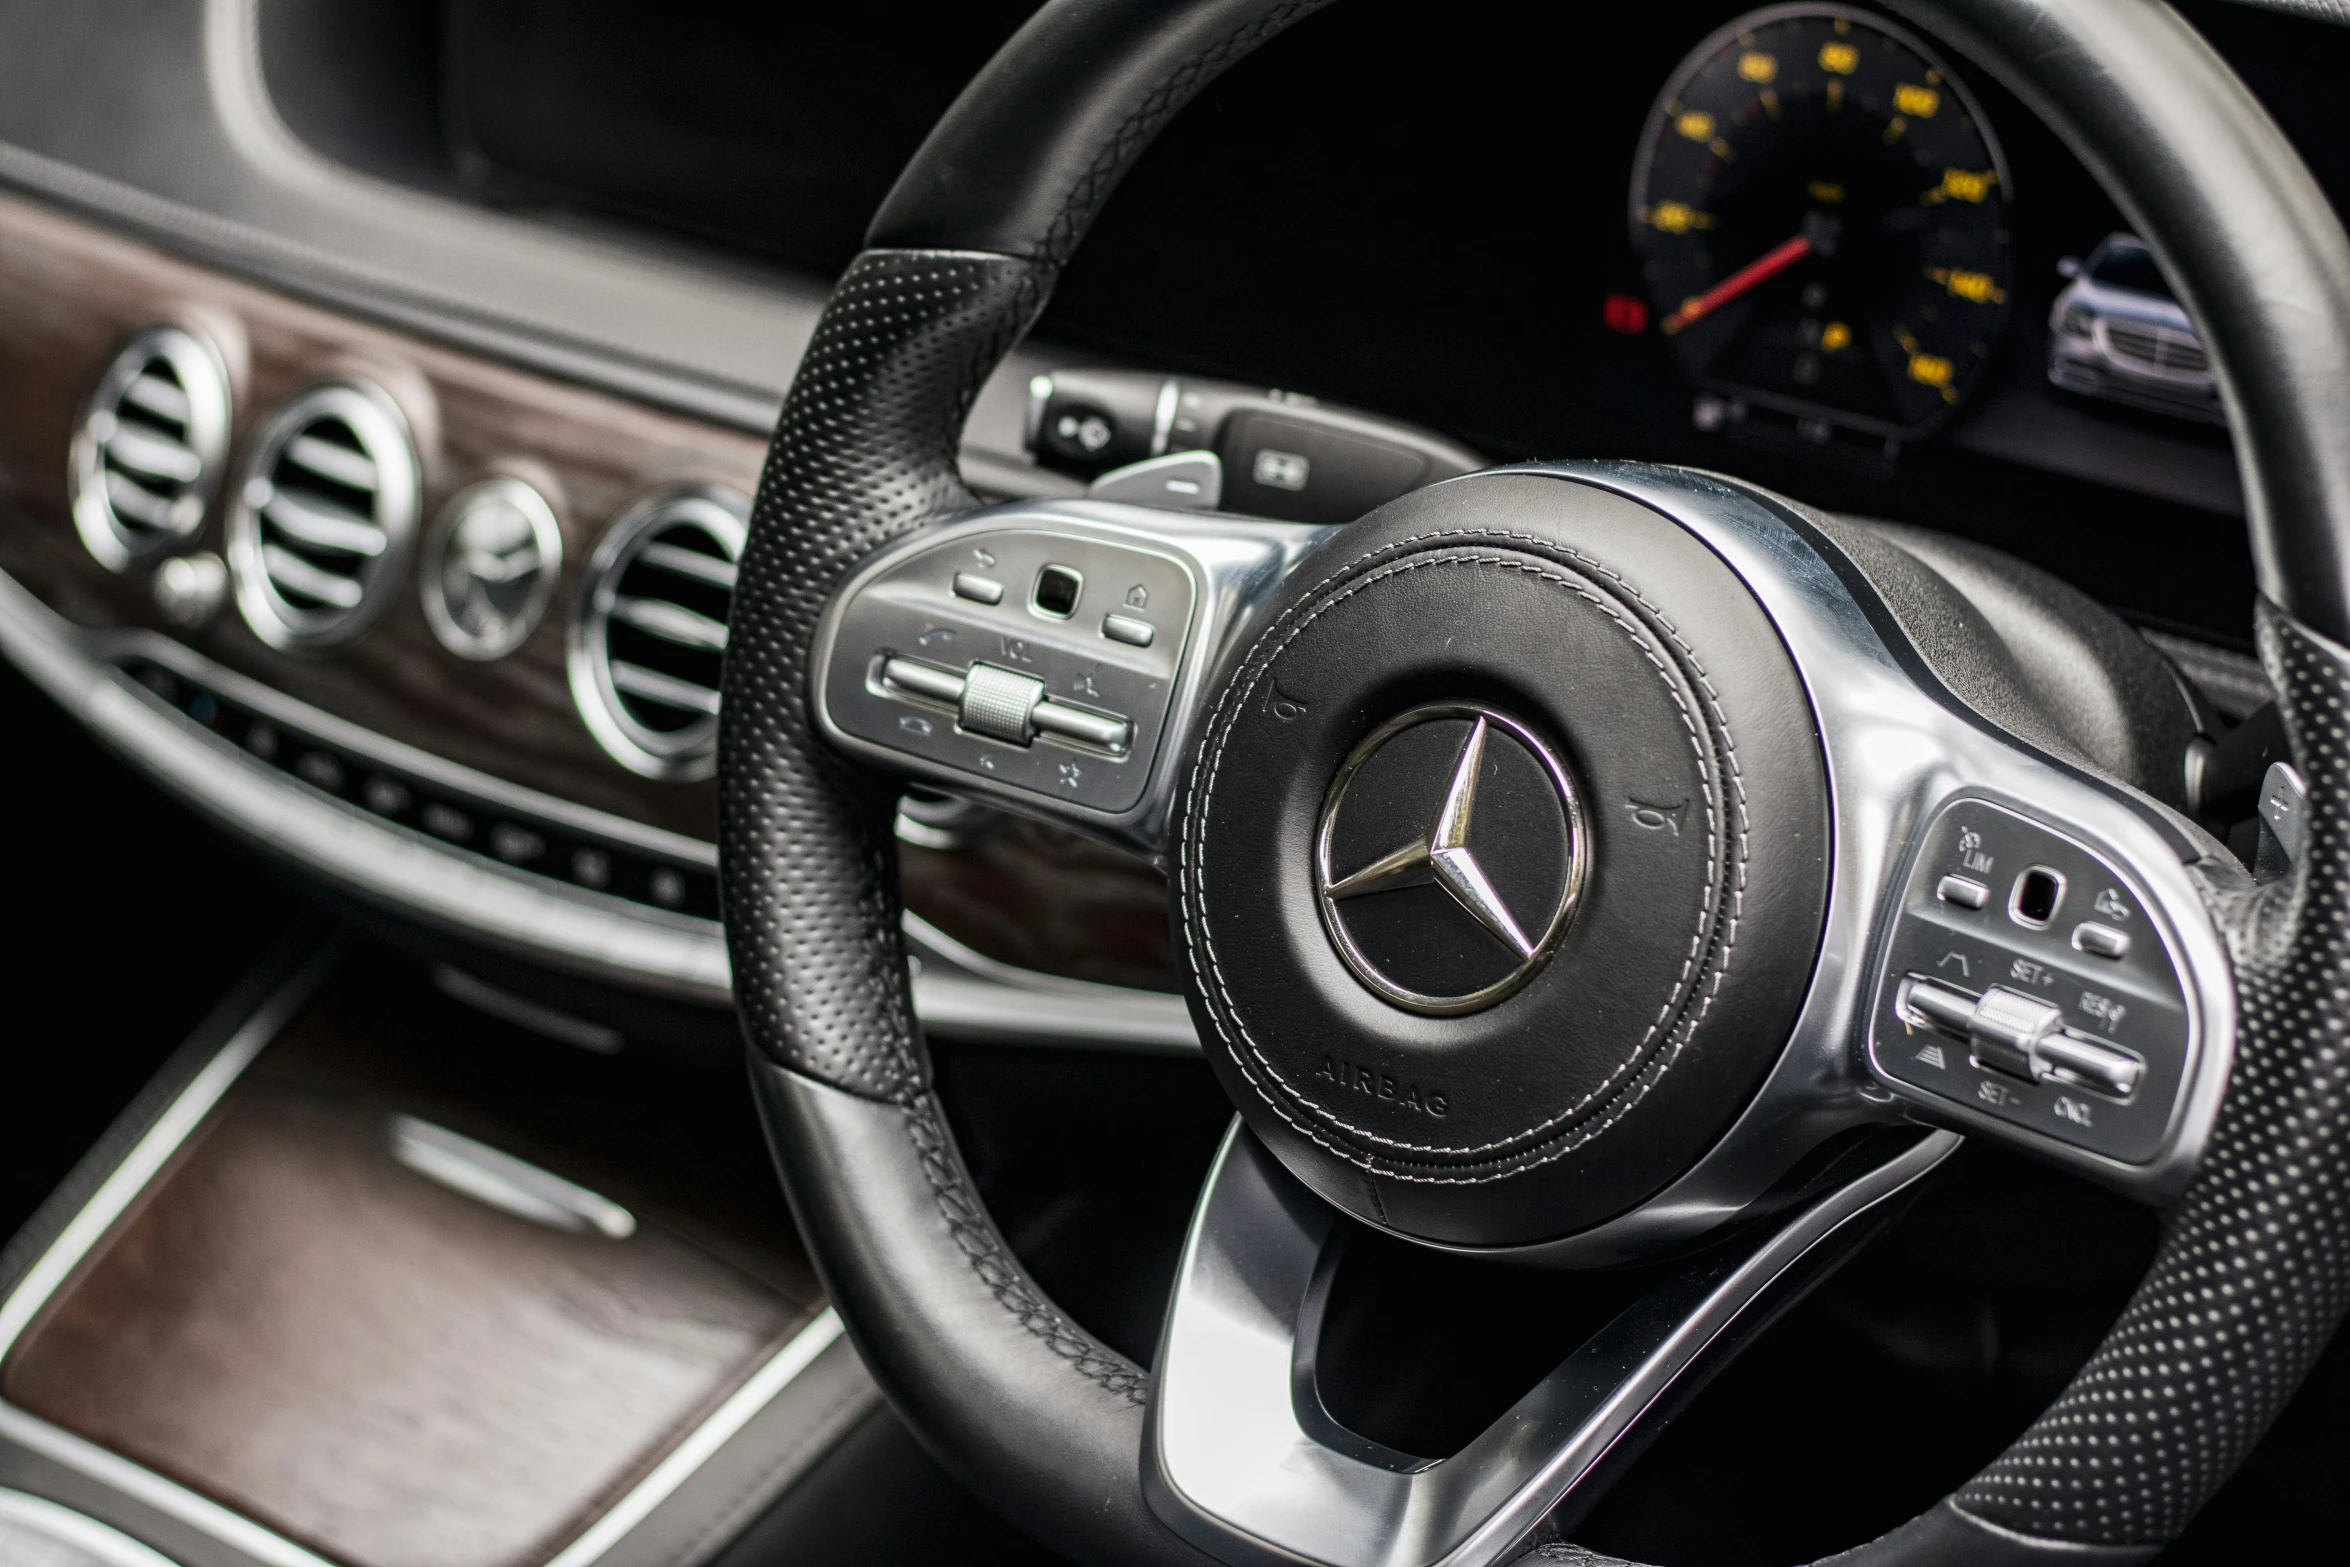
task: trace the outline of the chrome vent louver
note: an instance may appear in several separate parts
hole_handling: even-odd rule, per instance
[[[719,673],[739,558],[746,538],[749,502],[736,492],[713,487],[680,487],[655,492],[630,509],[608,530],[587,570],[570,640],[570,679],[581,715],[604,748],[624,765],[645,776],[671,779],[707,776],[712,769],[719,702]]]
[[[243,464],[228,517],[228,552],[240,608],[254,632],[273,647],[323,648],[346,642],[368,628],[395,596],[415,532],[420,502],[419,466],[404,418],[386,394],[362,383],[331,383],[306,392],[268,422]]]
[[[93,557],[118,572],[172,552],[193,538],[217,489],[230,438],[231,396],[226,366],[213,346],[185,329],[163,325],[140,332],[122,348],[101,377],[76,430],[69,455],[72,510],[78,532]]]

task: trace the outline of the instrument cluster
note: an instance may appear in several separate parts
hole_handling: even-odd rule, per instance
[[[2009,327],[2017,274],[2013,176],[1998,134],[1963,76],[1923,40],[1875,14],[1840,4],[1798,2],[1736,17],[1699,43],[1671,75],[1646,119],[1631,172],[1628,219],[1644,293],[1610,298],[1607,321],[1619,331],[1655,334],[1696,391],[1693,418],[1700,431],[1771,432],[1795,444],[1882,459],[1947,422],[1980,387]],[[2117,232],[2088,256],[2060,264],[2069,286],[2051,317],[2046,380],[2059,394],[2211,425],[2226,422],[2206,353],[2146,246]]]

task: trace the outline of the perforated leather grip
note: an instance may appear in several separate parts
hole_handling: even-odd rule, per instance
[[[838,285],[788,398],[753,513],[726,657],[719,765],[722,889],[736,997],[785,1191],[860,1352],[885,1392],[958,1476],[1067,1551],[1099,1559],[1196,1564],[1203,1559],[1150,1522],[1138,1485],[1144,1372],[1063,1317],[997,1234],[948,1134],[910,1006],[892,829],[897,789],[830,752],[811,730],[806,655],[829,592],[856,561],[901,535],[976,504],[954,469],[955,444],[976,389],[1041,307],[1052,274],[1034,262],[973,253],[867,251]]]
[[[807,654],[830,591],[855,562],[906,533],[976,504],[956,472],[956,442],[978,387],[1031,322],[1050,288],[1050,269],[1004,256],[872,250],[856,258],[835,290],[787,397],[756,500],[735,596],[724,668],[719,780],[722,892],[736,1000],[751,1044],[777,1063],[861,1096],[906,1103],[926,1090],[927,1075],[912,1026],[891,826],[896,793],[833,754],[814,734],[808,709]]]

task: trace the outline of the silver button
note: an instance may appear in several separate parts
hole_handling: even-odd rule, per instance
[[[1982,908],[1988,900],[1988,888],[1984,883],[1970,878],[1954,875],[1946,875],[1937,884],[1936,895],[1941,902],[1972,910]]]
[[[1155,638],[1155,626],[1134,617],[1114,613],[1105,616],[1101,627],[1102,635],[1112,640],[1138,647],[1149,647]]]
[[[155,602],[166,617],[184,628],[197,629],[206,624],[225,602],[229,576],[225,563],[218,555],[208,551],[166,560],[158,570],[152,583]]]
[[[952,589],[956,596],[989,605],[1000,604],[1004,595],[1004,585],[999,581],[970,573],[957,573],[952,580]]]
[[[2112,927],[2095,923],[2084,923],[2076,927],[2072,937],[2072,945],[2078,950],[2108,959],[2121,959],[2129,950],[2131,942],[2128,934]]]

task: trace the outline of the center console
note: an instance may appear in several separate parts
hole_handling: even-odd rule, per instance
[[[223,1005],[11,1249],[0,1302],[0,1484],[163,1550],[183,1567],[339,1562],[354,1567],[525,1567],[698,1561],[719,1550],[877,1406],[877,1394],[842,1336],[766,1167],[758,1128],[733,1076],[584,1051],[487,1017],[388,958],[317,948],[285,951]]]

